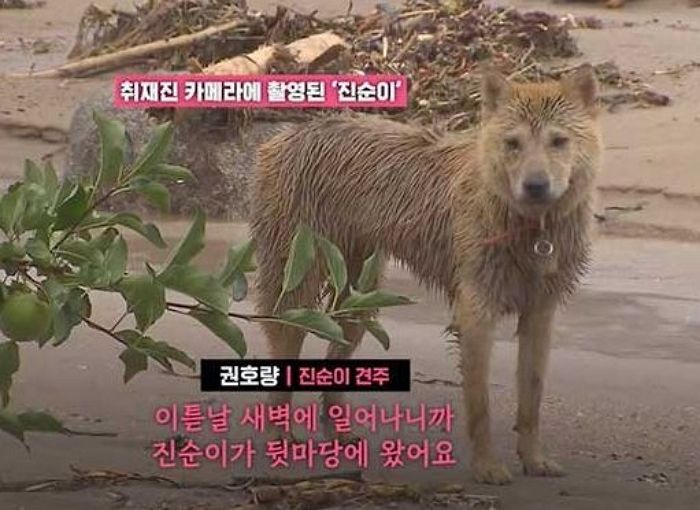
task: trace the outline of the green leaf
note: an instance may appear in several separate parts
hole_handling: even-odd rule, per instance
[[[95,189],[99,189],[104,186],[117,182],[119,178],[124,158],[127,141],[126,131],[123,123],[115,119],[110,119],[97,112],[93,112],[93,118],[97,125],[100,137],[101,157],[100,168],[94,183]]]
[[[41,229],[45,229],[55,221],[49,212],[49,205],[50,198],[42,184],[30,182],[24,185],[25,193],[26,207],[21,220],[21,231],[27,231]],[[43,179],[43,172],[40,177]]]
[[[169,181],[173,181],[177,183],[194,180],[194,176],[190,170],[184,167],[166,164],[156,164],[148,175],[154,176],[153,177]]]
[[[54,340],[53,345],[56,346],[62,344],[69,337],[72,330],[77,324],[70,324],[66,314],[63,309],[63,307],[55,304],[50,304],[51,314],[51,335]],[[40,342],[40,346],[43,346],[45,342]]]
[[[0,201],[0,227],[8,236],[14,233],[19,233],[18,228],[26,207],[26,200],[25,189],[21,186],[17,186],[3,195]]]
[[[150,203],[162,212],[168,212],[170,209],[170,194],[167,188],[161,183],[153,181],[143,181],[141,180],[134,183],[131,187],[132,189],[140,194]]]
[[[154,128],[153,133],[147,145],[130,172],[131,177],[151,172],[154,166],[160,164],[165,156],[171,144],[173,136],[173,128],[171,123],[165,123]]]
[[[24,257],[26,253],[25,249],[21,246],[9,241],[5,241],[7,242],[0,243],[0,261],[16,260],[20,260]]]
[[[197,320],[235,351],[241,358],[245,357],[247,351],[247,347],[242,333],[236,324],[231,321],[227,315],[219,312],[200,309],[192,309],[189,314]]]
[[[78,314],[82,317],[89,318],[92,314],[92,306],[88,294],[83,289],[77,288],[75,289],[71,289],[67,303],[66,303],[74,313]]]
[[[13,341],[9,341],[0,343],[0,377],[11,377],[19,368],[19,349],[17,343]]]
[[[154,341],[153,345],[150,349],[154,352],[162,355],[179,363],[193,371],[196,369],[196,364],[194,360],[183,351],[174,347],[171,345],[163,341]]]
[[[101,214],[93,210],[81,223],[81,233],[94,229],[102,228],[108,226],[114,225],[114,223],[110,220],[116,215],[112,214],[104,215],[106,214]],[[132,213],[126,213],[131,215]]]
[[[156,226],[150,223],[144,224],[140,217],[134,213],[120,212],[120,213],[108,215],[100,215],[96,214],[82,223],[81,234],[85,234],[87,229],[95,229],[118,225],[123,226],[140,234],[157,247],[162,248],[167,246]]]
[[[128,348],[122,352],[119,357],[125,365],[125,369],[123,379],[125,384],[129,382],[135,375],[142,371],[145,371],[148,367],[148,359],[146,355],[136,349]]]
[[[25,159],[24,166],[24,179],[25,183],[33,183],[37,184],[42,187],[44,186],[44,178],[45,180],[44,172],[32,161],[28,159]]]
[[[390,339],[388,334],[383,327],[378,321],[374,320],[364,320],[363,323],[369,332],[378,340],[385,350],[388,350],[390,346]]]
[[[322,251],[329,274],[331,282],[335,290],[333,308],[335,308],[336,301],[345,288],[347,281],[347,268],[342,254],[337,246],[324,237],[319,236],[318,241]]]
[[[49,307],[49,325],[46,331],[35,340],[40,348],[42,347],[53,338],[55,337],[54,330],[54,323],[50,304]]]
[[[205,215],[199,208],[195,213],[193,222],[188,231],[171,253],[165,266],[166,270],[173,266],[186,264],[192,260],[204,247],[205,222]]]
[[[70,432],[65,428],[61,422],[51,415],[45,412],[37,411],[27,411],[17,415],[18,420],[25,432],[29,431],[42,432],[50,432],[66,434]]]
[[[0,378],[0,409],[9,405],[10,399],[10,392],[12,385],[12,378]]]
[[[64,179],[61,183],[57,191],[52,207],[54,211],[68,198],[70,194],[74,192],[76,185],[76,183],[68,179]]]
[[[87,263],[91,263],[99,266],[103,264],[104,260],[104,255],[100,252],[94,249],[89,242],[81,238],[73,237],[75,238],[69,238],[55,250],[56,254],[65,259],[71,263],[79,266]]]
[[[310,332],[321,338],[342,343],[347,343],[344,336],[341,326],[325,313],[318,310],[302,309],[293,309],[282,312],[277,322],[298,327]]]
[[[383,263],[383,256],[380,251],[376,251],[364,261],[362,270],[356,286],[357,290],[361,292],[367,292],[375,288],[376,288]]]
[[[245,299],[247,295],[248,291],[248,284],[247,279],[244,273],[238,270],[234,275],[234,280],[232,284],[232,297],[234,301],[239,302]]]
[[[135,275],[128,275],[121,280],[118,287],[128,306],[128,310],[134,314],[138,329],[142,331],[146,330],[164,314],[166,309],[165,292],[165,288],[161,283],[157,281],[149,274],[137,274]]]
[[[0,402],[3,404],[0,407],[6,407],[10,401],[9,393],[12,383],[12,377],[19,369],[20,362],[18,345],[12,341],[0,343]]]
[[[158,276],[158,280],[167,288],[180,292],[193,298],[205,305],[213,309],[224,313],[228,313],[229,301],[228,293],[217,278],[195,267],[187,265],[176,265],[168,268]]]
[[[12,414],[5,410],[0,409],[0,430],[1,430],[11,435],[24,444],[25,448],[27,447],[25,443],[24,431],[21,423],[16,415]]]
[[[69,292],[64,304],[60,306],[56,303],[52,303],[52,323],[54,330],[54,338],[53,345],[58,346],[68,339],[73,328],[82,322],[83,317],[90,318],[92,309],[89,297],[85,291],[79,288],[72,288]]]
[[[153,359],[169,371],[173,370],[170,360],[176,361],[194,371],[196,364],[187,354],[165,342],[157,341],[134,330],[123,330],[115,333],[128,344],[129,348],[133,349]]]
[[[87,287],[98,289],[102,289],[107,286],[108,276],[103,266],[86,264],[86,265],[81,266],[75,276],[78,278],[78,284]]]
[[[46,192],[49,197],[54,197],[59,189],[59,182],[57,174],[51,162],[47,160],[44,165],[44,188]]]
[[[69,296],[69,289],[55,278],[51,277],[42,282],[42,287],[51,302],[55,303],[61,307],[67,300]]]
[[[119,231],[113,227],[108,227],[101,232],[98,236],[88,241],[91,249],[101,252],[105,253],[104,252],[108,251],[113,244],[115,240],[119,235]]]
[[[156,279],[157,277],[157,272],[152,266],[149,262],[145,262],[144,264],[149,275],[151,275],[152,278]]]
[[[289,256],[285,265],[282,291],[282,295],[295,289],[302,281],[314,262],[315,257],[314,234],[305,224],[300,224],[297,228],[294,236],[292,240]]]
[[[403,296],[393,294],[380,290],[376,290],[365,293],[353,292],[339,305],[339,310],[347,311],[374,310],[378,308],[405,305],[415,303],[410,298]]]
[[[63,308],[70,296],[70,289],[52,277],[46,280],[41,284],[44,291],[49,298],[49,302],[51,315],[51,321],[50,334],[46,337],[39,340],[40,348],[53,337],[55,346],[67,339],[73,327],[82,320],[78,317],[74,317],[72,325]]]
[[[92,308],[88,293],[82,289],[76,288],[78,289],[71,289],[67,303],[71,305],[72,309],[77,313],[79,312],[82,316],[87,318],[91,317]]]
[[[116,241],[110,246],[105,255],[104,266],[105,274],[108,286],[123,278],[126,271],[128,255],[127,245],[124,239],[120,235]]]
[[[250,240],[240,246],[232,246],[229,250],[226,263],[218,276],[221,281],[223,286],[227,287],[233,284],[236,277],[236,272],[247,272],[254,266],[252,260],[255,249],[254,241]]]
[[[89,207],[89,197],[84,187],[79,184],[75,184],[69,194],[63,202],[59,204],[56,210],[56,221],[54,225],[54,230],[63,230],[67,228],[72,227],[78,224],[85,214]]]
[[[135,231],[151,242],[151,243],[160,248],[164,248],[168,246],[163,239],[159,229],[154,225],[150,223],[144,224],[142,220],[136,214],[123,212],[111,216],[108,220],[108,224],[115,225],[120,225]]]
[[[51,262],[52,255],[49,250],[47,243],[40,239],[33,238],[26,241],[25,248],[27,253],[37,265],[43,266]]]

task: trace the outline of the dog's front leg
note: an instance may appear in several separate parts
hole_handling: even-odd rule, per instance
[[[459,332],[460,353],[461,353],[460,365],[463,383],[463,394],[467,411],[468,434],[472,444],[472,469],[477,482],[502,485],[511,482],[511,477],[506,467],[497,460],[493,452],[490,424],[489,403],[489,368],[495,322],[495,318],[470,289],[462,288],[460,292],[455,309],[455,319]]]
[[[550,347],[552,324],[557,302],[552,298],[542,296],[532,307],[521,314],[519,318],[518,328],[519,346],[517,375],[518,391],[518,410],[516,428],[518,435],[518,454],[523,464],[524,474],[532,476],[561,476],[565,473],[558,464],[546,458],[542,451],[539,435],[540,411],[544,380]]]

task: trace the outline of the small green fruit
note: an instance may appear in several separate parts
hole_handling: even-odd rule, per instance
[[[0,305],[0,330],[10,339],[19,342],[37,340],[47,333],[50,323],[50,312],[48,304],[38,298],[35,294],[27,292],[14,292]]]

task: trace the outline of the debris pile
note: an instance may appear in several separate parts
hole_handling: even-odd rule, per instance
[[[407,510],[448,510],[467,509],[496,510],[502,507],[499,496],[475,494],[462,485],[427,485],[417,484],[405,485],[366,481],[359,471],[339,472],[328,475],[310,475],[303,478],[259,477],[234,477],[228,484],[184,482],[163,476],[152,476],[134,472],[84,469],[70,465],[71,477],[37,482],[0,482],[0,491],[6,492],[55,494],[61,492],[89,489],[113,499],[117,502],[114,506],[120,507],[143,503],[132,500],[133,494],[143,498],[155,492],[163,496],[163,502],[148,508],[172,508],[167,501],[176,498],[181,509],[226,508],[233,510],[277,510],[300,509],[310,510],[335,509],[355,509],[376,510],[388,508],[399,508]],[[139,492],[131,492],[132,488],[140,488]]]
[[[287,484],[277,484],[254,486],[249,489],[252,496],[252,504],[240,506],[240,510],[253,510],[261,508],[302,508],[312,510],[327,508],[362,508],[371,509],[386,508],[387,504],[400,508],[424,508],[428,509],[441,508],[471,508],[487,510],[495,510],[501,507],[500,499],[496,496],[469,494],[463,487],[458,485],[428,488],[424,487],[376,483],[338,478],[325,479],[313,479]]]
[[[226,0],[164,0],[153,5],[148,1],[133,12],[105,10],[92,6],[84,13],[75,45],[70,54],[72,60],[118,52],[134,46],[196,33],[210,27],[240,20],[238,27],[189,45],[160,53],[145,63],[148,69],[199,70],[222,59],[251,52],[262,45],[289,44],[298,39],[329,30],[346,41],[349,50],[315,72],[397,73],[406,75],[412,85],[410,109],[398,115],[429,122],[446,121],[450,128],[465,127],[473,123],[478,99],[478,66],[488,60],[506,74],[526,78],[540,78],[548,73],[537,60],[574,56],[578,51],[566,23],[556,16],[541,12],[522,13],[511,8],[489,6],[482,0],[408,0],[397,10],[380,3],[372,13],[364,16],[351,14],[325,19],[280,7],[270,15],[246,9],[242,1],[237,3]],[[273,66],[270,72],[304,72],[308,69],[278,69]]]
[[[69,55],[71,62],[91,60],[107,55],[116,56],[138,46],[156,45],[149,58],[127,63],[145,65],[147,70],[187,70],[197,72],[222,60],[250,53],[263,47],[281,47],[318,33],[332,33],[342,38],[347,49],[311,71],[337,73],[396,73],[406,75],[411,85],[408,111],[387,113],[428,123],[441,123],[447,129],[468,128],[476,119],[479,86],[478,67],[486,60],[514,79],[540,79],[559,76],[562,70],[561,59],[578,55],[578,51],[569,29],[596,25],[590,21],[576,25],[570,16],[562,18],[540,11],[522,13],[514,8],[490,6],[482,0],[406,0],[398,9],[382,3],[366,16],[351,14],[352,3],[345,15],[324,19],[318,18],[315,13],[303,14],[281,6],[274,13],[268,14],[247,9],[245,0],[149,0],[137,6],[135,11],[105,10],[92,5],[85,11],[74,46]],[[626,91],[607,102],[610,108],[624,102],[643,104],[663,104],[658,95],[643,90],[643,85],[618,74],[614,87]],[[310,72],[308,63],[296,63],[283,59],[260,72]],[[609,64],[598,67],[603,82],[611,83]],[[109,65],[122,64],[119,59],[111,59]],[[282,114],[299,116],[300,112],[289,111]],[[301,116],[317,114],[305,111]]]
[[[152,0],[129,12],[90,7],[85,13],[70,61],[56,69],[36,72],[30,76],[82,76],[114,69],[164,72],[183,71],[217,74],[322,73],[404,74],[411,84],[409,109],[380,112],[401,121],[412,120],[450,130],[469,129],[476,121],[479,113],[480,67],[484,61],[516,80],[556,78],[575,67],[566,59],[579,53],[570,31],[575,30],[571,17],[562,18],[541,12],[523,13],[511,8],[493,7],[482,0],[406,0],[398,9],[381,4],[366,16],[351,14],[351,3],[346,14],[327,19],[281,7],[268,14],[247,9],[243,0]],[[135,110],[114,108],[109,89],[103,95],[83,102],[72,119],[69,139],[68,174],[77,176],[94,171],[94,163],[100,156],[99,136],[91,114],[96,109],[125,123],[132,152],[136,153],[148,143],[153,120],[173,119],[176,127],[170,162],[188,168],[197,176],[197,182],[172,190],[172,213],[189,214],[196,207],[203,207],[211,218],[246,219],[250,210],[248,187],[253,172],[256,148],[282,129],[325,112],[313,109],[163,109]],[[595,66],[604,88],[602,103],[611,109],[625,103],[644,106],[669,100],[647,88],[641,80],[608,62]],[[136,203],[131,196],[123,195],[123,202],[114,202],[115,209],[133,209]]]

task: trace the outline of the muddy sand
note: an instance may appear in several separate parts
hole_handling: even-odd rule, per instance
[[[465,483],[470,493],[499,495],[505,509],[700,509],[700,182],[698,166],[700,131],[700,9],[689,9],[683,0],[637,0],[623,10],[611,11],[588,4],[553,4],[539,0],[512,0],[516,7],[598,16],[605,21],[604,29],[575,31],[584,59],[596,63],[613,58],[623,69],[635,71],[655,88],[672,96],[672,104],[664,108],[626,108],[603,117],[606,146],[605,171],[600,181],[601,205],[644,205],[644,210],[623,215],[596,241],[594,269],[580,292],[558,321],[543,413],[544,431],[550,453],[567,468],[568,476],[560,479],[532,479],[519,476],[513,450],[515,344],[510,323],[501,332],[494,352],[493,387],[495,441],[516,476],[513,486],[502,488],[477,486],[465,475],[466,447],[459,431],[464,419],[460,408],[454,439],[459,468],[438,470],[370,468],[366,478],[401,483]],[[29,436],[30,455],[17,443],[0,434],[0,480],[16,488],[0,492],[0,509],[226,508],[247,498],[242,492],[202,486],[229,483],[233,476],[247,476],[248,471],[215,469],[161,473],[149,457],[149,443],[168,434],[151,421],[154,407],[174,402],[223,400],[224,395],[201,395],[194,380],[169,377],[153,369],[124,387],[118,347],[87,329],[78,329],[73,339],[60,349],[23,348],[23,365],[13,387],[16,407],[49,408],[72,429],[116,433],[116,437],[71,437],[37,434]],[[71,110],[85,94],[109,85],[108,76],[89,80],[0,80],[0,178],[7,182],[20,174],[23,159],[53,153],[60,159]],[[456,364],[441,332],[448,318],[443,303],[419,290],[408,274],[392,268],[387,287],[418,297],[421,304],[387,313],[384,320],[394,342],[387,353],[369,338],[358,352],[359,357],[401,357],[411,352],[414,375],[411,403],[460,402]],[[71,44],[85,0],[49,0],[44,8],[28,11],[0,11],[0,73],[48,67],[60,63]],[[50,479],[71,479],[71,468],[166,475],[191,487],[177,490],[162,484],[131,483],[60,490],[55,483],[28,492],[18,488]],[[161,321],[157,335],[199,357],[227,356],[227,349],[188,320],[176,317]],[[199,262],[210,266],[221,259],[229,242],[245,237],[245,226],[219,223],[208,228],[209,245]],[[347,3],[301,0],[292,6],[325,14],[344,11]],[[252,356],[265,357],[263,337],[257,327],[243,325]],[[112,296],[95,295],[95,310],[104,321],[115,315]],[[166,219],[164,229],[170,238],[180,236],[187,223]],[[310,338],[304,350],[307,356],[321,354],[325,342]],[[249,393],[245,398],[227,398],[236,409],[261,397]],[[381,403],[405,401],[405,394],[382,396]],[[352,401],[366,403],[377,401],[371,394],[358,394]],[[133,264],[147,254],[138,242]],[[372,8],[370,0],[354,4],[357,10]],[[316,395],[303,395],[297,401],[306,403]],[[302,476],[303,470],[282,474]]]

